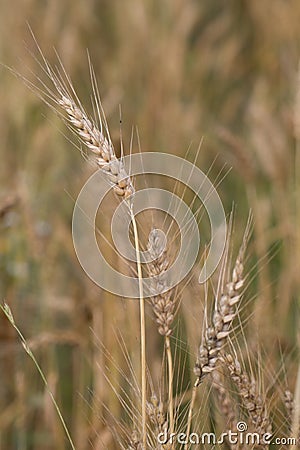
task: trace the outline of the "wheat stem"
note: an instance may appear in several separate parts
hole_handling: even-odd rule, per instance
[[[173,362],[169,336],[165,336],[165,343],[167,356],[168,366],[168,398],[169,416],[170,432],[170,436],[174,431],[174,416],[173,395]]]
[[[193,387],[192,392],[191,400],[190,402],[188,414],[186,432],[186,443],[184,447],[184,450],[187,450],[188,448],[188,444],[190,433],[192,420],[192,416],[195,402],[196,398],[198,384],[198,380],[197,379]]]
[[[147,442],[146,429],[146,346],[145,323],[145,305],[143,289],[143,282],[141,261],[140,258],[139,241],[137,225],[133,212],[131,207],[130,210],[134,236],[136,259],[137,271],[138,275],[139,291],[140,321],[140,333],[141,355],[141,392],[142,396],[141,401],[142,431],[142,437],[143,449],[145,450]]]

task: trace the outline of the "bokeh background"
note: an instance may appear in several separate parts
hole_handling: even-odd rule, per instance
[[[128,153],[132,127],[138,127],[142,151],[165,151],[194,160],[200,140],[204,137],[197,164],[215,180],[224,168],[232,168],[218,188],[227,213],[235,206],[234,245],[239,245],[249,210],[253,212],[253,235],[250,248],[249,290],[246,314],[249,328],[249,346],[259,337],[259,344],[273,364],[287,372],[290,388],[295,384],[300,261],[299,169],[300,97],[298,68],[300,52],[300,5],[298,0],[247,1],[242,0],[217,1],[175,0],[88,0],[75,2],[70,0],[15,0],[1,2],[0,27],[0,61],[31,80],[43,74],[31,53],[38,54],[28,27],[28,21],[48,61],[55,64],[54,47],[58,52],[83,103],[89,105],[91,92],[87,54],[88,50],[96,72],[102,99],[114,143],[119,149],[119,105],[122,104],[122,130],[125,148]],[[137,344],[134,332],[130,333],[129,305],[121,299],[113,300],[89,281],[78,264],[72,245],[71,220],[74,200],[92,169],[65,137],[66,129],[59,119],[22,81],[3,66],[0,70],[0,271],[0,299],[11,306],[16,321],[34,352],[60,405],[78,449],[113,448],[112,435],[99,416],[110,417],[103,403],[116,418],[122,415],[120,403],[106,386],[104,371],[116,385],[120,377],[115,364],[103,349],[102,344],[122,367],[124,356],[117,336],[120,332],[133,352]],[[69,448],[50,400],[31,361],[21,347],[11,326],[4,316],[0,314],[0,448],[4,450],[44,450]],[[197,296],[188,292],[182,319],[193,348],[201,334],[193,313]],[[160,342],[154,339],[149,345],[149,360],[156,365],[155,350]],[[137,151],[138,145],[136,138],[133,147]]]

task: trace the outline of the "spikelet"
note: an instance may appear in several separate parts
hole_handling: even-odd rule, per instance
[[[149,402],[147,402],[147,414],[150,420],[150,421],[154,427],[154,432],[157,437],[159,433],[161,433],[165,428],[166,430],[168,426],[165,415],[162,401],[159,401],[156,395],[154,394],[153,393]]]
[[[128,445],[127,450],[143,450],[142,443],[140,439],[136,430],[134,430],[131,435],[129,444]]]

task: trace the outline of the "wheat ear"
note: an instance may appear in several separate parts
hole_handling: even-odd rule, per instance
[[[244,284],[244,276],[243,278],[244,266],[243,264],[245,252],[249,237],[251,221],[249,218],[241,247],[232,272],[232,276],[230,281],[226,283],[225,288],[221,296],[216,298],[214,311],[211,325],[207,326],[204,331],[201,343],[199,349],[194,369],[194,372],[197,377],[193,387],[192,392],[187,421],[186,435],[188,439],[190,433],[193,411],[196,398],[197,388],[207,374],[214,371],[220,358],[220,354],[226,343],[229,335],[231,325],[237,313],[237,305],[241,298],[241,290]],[[187,444],[184,449],[188,449]]]
[[[159,236],[156,230],[152,229],[149,235],[148,250],[152,260],[149,266],[149,271],[152,278],[152,287],[155,293],[162,292],[150,298],[158,326],[158,331],[164,338],[168,364],[168,389],[170,434],[174,433],[174,415],[173,392],[173,361],[170,342],[170,336],[172,332],[171,324],[173,323],[176,303],[173,290],[167,290],[169,286],[165,276],[170,263],[167,254],[167,250],[162,248]]]
[[[232,323],[237,314],[237,305],[241,298],[241,290],[244,285],[244,267],[243,263],[247,240],[245,237],[241,247],[233,269],[231,280],[227,282],[224,290],[220,297],[216,301],[211,325],[206,328],[200,345],[197,359],[194,370],[195,373],[198,378],[199,385],[207,373],[211,373],[216,367],[221,351],[224,347],[227,341]]]
[[[226,424],[226,428],[229,430],[233,430],[234,424],[237,422],[236,417],[236,412],[232,400],[230,396],[227,388],[224,384],[224,376],[217,370],[213,372],[213,386],[215,393],[216,391],[218,403],[224,420]],[[229,441],[229,445],[231,449],[236,449],[236,446]]]
[[[154,426],[154,434],[156,441],[159,434],[167,430],[168,424],[165,415],[163,402],[157,398],[157,396],[153,393],[149,402],[147,402],[147,412],[149,419],[150,423]],[[160,450],[164,448],[160,443],[156,442],[157,446],[155,449]]]
[[[109,138],[104,135],[102,130],[100,131],[95,125],[86,115],[75,103],[73,99],[62,93],[58,102],[67,114],[67,118],[72,127],[76,132],[86,146],[92,153],[96,155],[96,163],[113,186],[115,193],[120,196],[129,197],[135,192],[130,178],[126,172],[121,161],[117,159],[113,146]]]
[[[238,389],[238,392],[242,401],[242,404],[247,412],[256,431],[261,437],[266,433],[272,433],[272,428],[265,402],[260,393],[255,378],[250,379],[247,373],[242,371],[239,361],[231,355],[228,354],[223,357],[224,362],[228,369],[231,377]],[[268,448],[268,445],[261,445],[257,448]]]
[[[230,431],[236,430],[236,425],[238,421],[237,416],[237,412],[234,403],[227,386],[224,383],[224,374],[219,372],[219,370],[212,371],[213,385],[214,390],[216,393],[217,399],[221,414],[225,422],[227,432]],[[228,447],[232,450],[246,450],[246,448],[240,444],[234,443],[230,439],[226,439]]]

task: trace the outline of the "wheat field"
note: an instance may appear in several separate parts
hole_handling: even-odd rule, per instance
[[[0,117],[1,186],[0,201],[0,287],[2,310],[0,316],[0,450],[119,449],[129,450],[210,448],[235,449],[297,449],[300,423],[299,321],[300,225],[300,167],[299,148],[300,130],[299,5],[297,0],[265,2],[203,2],[171,0],[58,2],[18,1],[1,5],[0,32],[1,92]],[[132,175],[123,164],[122,155],[171,154],[201,169],[216,188],[225,211],[227,227],[225,247],[217,269],[205,283],[198,284],[199,266],[206,253],[203,248],[193,269],[175,286],[169,286],[166,274],[180,252],[180,229],[171,216],[153,208],[134,216],[132,207],[140,191],[152,187],[168,190],[188,204],[199,225],[202,241],[209,241],[209,219],[191,190],[161,175]],[[124,275],[137,278],[137,299],[114,294],[98,287],[83,270],[77,258],[72,238],[72,217],[75,201],[84,183],[98,169],[111,188],[97,214],[97,242],[109,262]],[[126,232],[125,217],[130,218],[129,238],[138,260],[133,264],[116,253],[110,231],[115,209],[124,203],[124,240]],[[254,434],[259,442],[234,442],[229,432],[245,437],[246,431]],[[219,442],[195,442],[203,434],[216,436]],[[146,264],[139,260],[139,249],[152,257]],[[162,229],[167,239],[164,250],[157,229]],[[152,279],[148,297],[143,282],[148,276]]]

